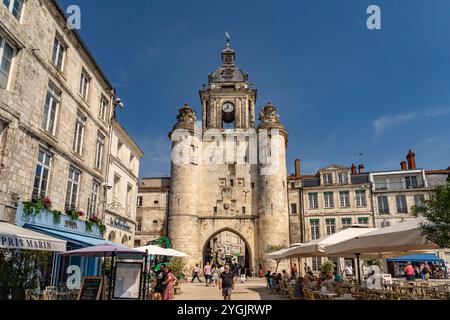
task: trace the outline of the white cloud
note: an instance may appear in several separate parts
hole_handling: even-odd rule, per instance
[[[412,112],[414,113],[409,113],[394,115],[389,115],[383,116],[375,120],[372,125],[373,125],[375,132],[375,137],[377,137],[381,135],[387,128],[402,124],[411,120],[418,116],[421,113],[417,112]]]

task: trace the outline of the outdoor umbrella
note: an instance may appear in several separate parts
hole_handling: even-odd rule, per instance
[[[391,226],[360,235],[339,243],[332,245],[327,248],[328,255],[341,256],[351,254],[377,254],[384,257],[391,256],[395,256],[399,253],[403,253],[411,251],[420,251],[424,250],[437,249],[437,245],[429,241],[422,233],[420,228],[420,224],[428,220],[421,218],[414,218],[405,221],[397,223]]]
[[[377,229],[372,228],[364,227],[357,225],[348,228],[334,234],[315,240],[309,242],[301,246],[291,248],[282,254],[281,257],[285,258],[294,257],[315,257],[330,256],[328,249],[330,245],[334,245],[355,237],[359,235],[366,234]]]
[[[168,249],[164,249],[168,252],[167,254],[168,256],[179,257],[186,257],[190,256],[182,252],[169,248]]]
[[[132,249],[118,244],[116,245],[104,243],[99,245],[87,247],[62,253],[62,255],[67,256],[84,256],[99,257],[112,256],[113,254],[116,256],[119,254],[138,256],[141,256],[145,253],[136,249]]]
[[[275,260],[282,259],[286,258],[285,254],[294,248],[301,246],[303,246],[303,244],[299,244],[292,245],[288,248],[286,248],[273,252],[272,252],[266,255],[269,258],[271,258]]]
[[[109,294],[108,298],[111,299],[113,283],[114,258],[119,255],[123,258],[142,258],[148,254],[144,251],[133,249],[117,244],[110,244],[106,243],[98,245],[70,251],[61,254],[67,256],[79,256],[102,257],[107,257],[111,256],[111,280],[109,283]],[[146,265],[146,258],[145,263]]]
[[[142,247],[136,248],[136,250],[143,251],[147,250],[148,251],[148,255],[170,256],[172,256],[174,254],[167,249],[154,245],[148,245]]]

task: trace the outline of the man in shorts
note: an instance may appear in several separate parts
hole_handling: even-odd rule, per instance
[[[221,288],[224,299],[225,300],[231,300],[231,295],[234,288],[234,284],[233,275],[230,270],[230,266],[226,264],[224,272],[220,275],[219,286],[219,291]]]

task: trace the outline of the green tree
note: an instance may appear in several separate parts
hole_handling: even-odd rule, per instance
[[[413,215],[417,217],[421,216],[427,219],[428,221],[421,224],[421,229],[426,238],[436,244],[441,248],[446,248],[450,247],[450,183],[444,186],[440,186],[429,192],[428,199],[425,199],[421,205],[417,205],[413,207]]]

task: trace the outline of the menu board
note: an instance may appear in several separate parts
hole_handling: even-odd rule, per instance
[[[140,299],[141,293],[141,285],[142,267],[142,263],[130,262],[117,262],[115,269],[114,294],[113,299],[133,299],[135,300]]]
[[[78,295],[78,300],[100,300],[102,292],[103,292],[103,277],[85,277]]]

